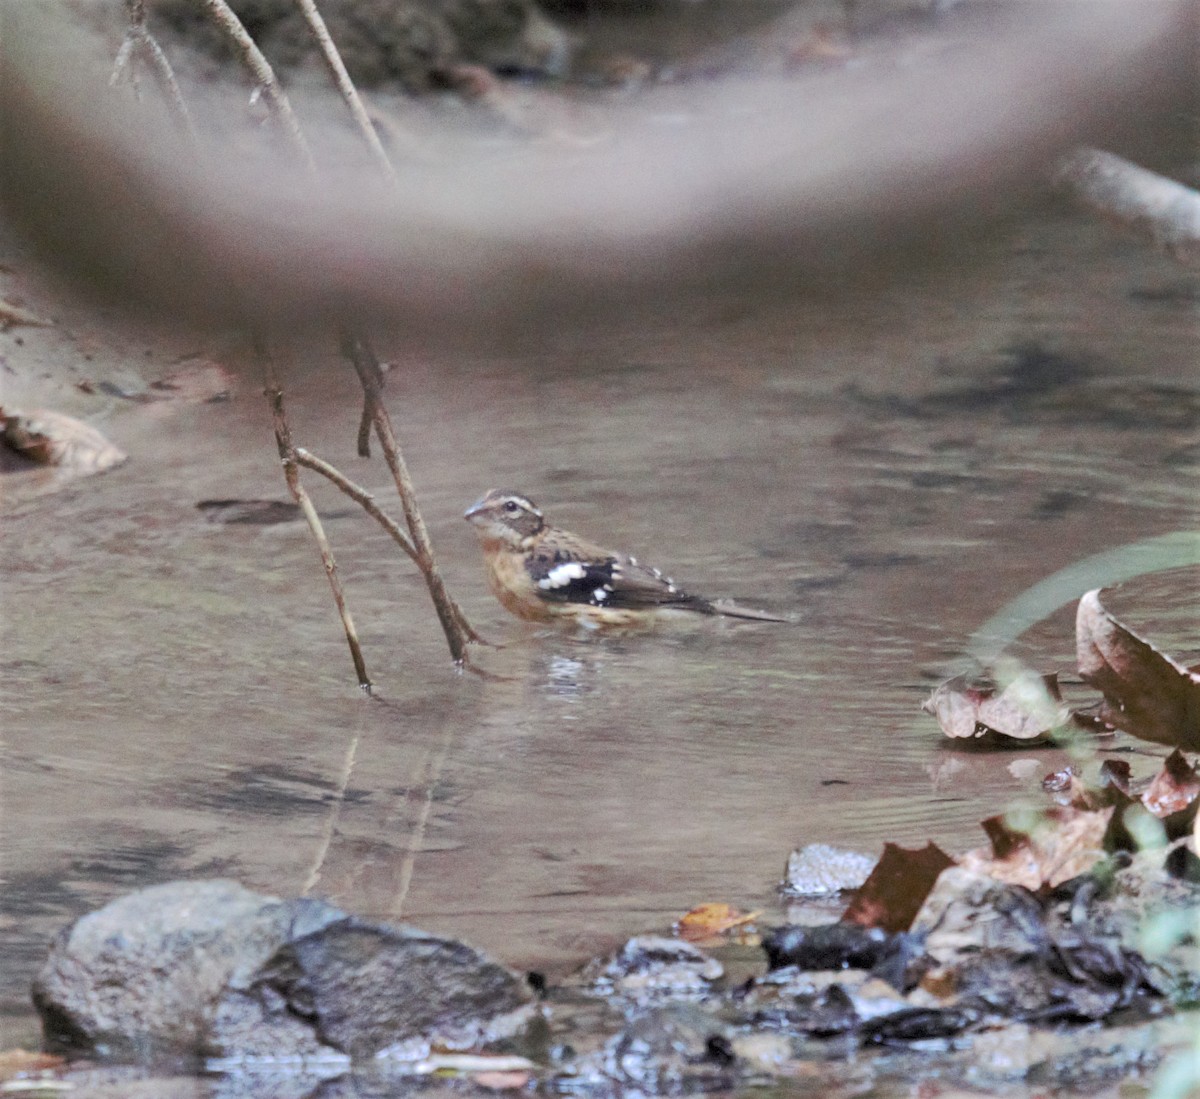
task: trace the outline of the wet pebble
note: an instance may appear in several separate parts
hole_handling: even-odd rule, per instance
[[[789,895],[815,896],[826,895],[859,888],[865,882],[876,862],[873,857],[854,851],[817,843],[808,845],[790,854],[787,863],[785,879],[780,887]]]
[[[622,995],[636,998],[693,997],[707,993],[711,985],[724,974],[721,963],[690,943],[665,937],[642,936],[631,939],[612,957],[592,962],[584,971],[584,979],[598,995]]]

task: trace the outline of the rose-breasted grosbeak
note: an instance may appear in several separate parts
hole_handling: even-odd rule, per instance
[[[664,613],[677,611],[780,623],[784,619],[724,600],[713,601],[684,591],[657,569],[641,565],[633,556],[612,552],[547,523],[541,510],[527,497],[514,491],[496,489],[487,493],[463,515],[475,526],[483,548],[489,586],[504,607],[519,618],[534,621],[566,620],[589,628],[647,626]]]

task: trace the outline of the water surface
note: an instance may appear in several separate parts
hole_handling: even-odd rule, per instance
[[[359,694],[315,551],[299,522],[265,527],[209,523],[195,505],[208,497],[284,497],[266,406],[251,375],[228,403],[144,405],[113,399],[101,426],[133,456],[127,466],[48,496],[10,492],[0,537],[4,572],[4,870],[0,994],[9,1025],[0,1045],[34,1040],[26,990],[49,937],[68,920],[124,891],[175,877],[226,875],[273,894],[317,893],[353,910],[464,937],[514,965],[560,970],[706,900],[758,903],[770,896],[791,847],[821,840],[876,852],[885,840],[963,849],[983,841],[977,826],[1063,761],[1053,750],[984,756],[950,750],[918,705],[984,620],[1039,579],[1097,552],[1196,524],[1200,397],[1195,370],[1197,281],[1166,259],[1061,210],[1046,209],[979,239],[962,259],[882,284],[750,300],[733,289],[620,323],[469,359],[394,343],[387,395],[450,587],[482,632],[507,646],[478,654],[487,676],[455,672],[414,569],[381,531],[327,485],[307,479],[328,523],[379,697]],[[488,594],[464,509],[488,487],[524,490],[557,522],[659,565],[684,586],[794,615],[788,626],[703,622],[691,631],[609,639],[540,633],[509,619]],[[63,304],[66,329],[0,333],[0,357],[80,377],[130,372],[155,377],[181,352]],[[359,402],[334,348],[307,347],[288,384],[298,440],[389,501],[385,466],[353,456]],[[1196,649],[1194,577],[1156,577],[1123,593],[1120,608],[1169,650]],[[1071,610],[1051,614],[1016,649],[1040,669],[1072,667]],[[237,366],[234,351],[191,347]]]

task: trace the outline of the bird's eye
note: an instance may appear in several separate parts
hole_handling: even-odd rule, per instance
[[[520,507],[515,501],[509,500],[504,504],[505,511],[511,514],[519,511]]]

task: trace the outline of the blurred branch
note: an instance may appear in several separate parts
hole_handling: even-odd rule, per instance
[[[296,4],[308,25],[330,71],[336,87],[348,107],[353,118],[385,177],[391,180],[395,180],[395,170],[369,118],[360,96],[330,35],[324,20],[316,6],[315,0],[295,0]]]
[[[1140,142],[1194,104],[1193,5],[1179,0],[1090,0],[1084,20],[1077,2],[1046,0],[1042,4],[959,4],[964,23],[949,47],[913,63],[864,63],[851,69],[649,85],[629,97],[587,100],[589,126],[606,137],[583,149],[533,141],[495,149],[455,147],[453,163],[434,161],[399,174],[395,187],[379,187],[379,172],[341,163],[315,186],[298,179],[291,158],[228,158],[196,172],[150,131],[127,133],[94,96],[93,38],[49,4],[7,4],[0,81],[0,199],[48,263],[123,309],[156,310],[175,326],[226,327],[251,310],[264,321],[316,332],[347,321],[445,347],[494,346],[499,333],[527,339],[688,299],[726,280],[748,292],[826,286],[831,274],[895,268],[897,259],[961,254],[954,237],[1012,209],[1043,184],[1046,165],[1081,144],[1115,146],[1133,133]]]
[[[298,155],[309,171],[315,173],[316,165],[312,152],[295,116],[288,99],[271,66],[238,17],[225,0],[202,0],[204,6],[219,29],[227,36],[263,94],[273,115]]]
[[[1057,182],[1066,187],[1089,208],[1108,219],[1148,237],[1182,263],[1191,266],[1200,266],[1200,192],[1164,177],[1108,152],[1082,147],[1059,162],[1055,176]]]
[[[127,77],[137,91],[136,61],[140,58],[149,68],[160,88],[175,123],[193,150],[198,149],[198,141],[193,122],[168,59],[156,40],[146,28],[146,0],[125,0],[130,22],[116,58],[109,84],[115,86]]]
[[[415,490],[381,399],[382,377],[375,354],[364,334],[345,329],[340,343],[342,354],[353,364],[361,382],[365,402],[363,420],[370,416],[400,497],[411,540],[410,544],[401,543],[421,571],[446,637],[455,664],[466,663],[468,643],[481,640],[455,602],[450,598],[438,569],[432,545],[417,503]],[[235,41],[244,62],[276,108],[275,115],[313,177],[317,171],[309,148],[270,65],[225,0],[203,0],[221,28]],[[374,135],[361,103],[313,0],[297,0],[356,119],[361,116],[361,126]],[[285,471],[294,469],[296,456],[289,437]],[[390,178],[395,178],[386,155],[376,138],[375,145]],[[395,538],[398,529],[376,509],[376,517]],[[347,621],[339,589],[334,590],[343,621]],[[359,656],[354,663],[361,680],[364,675]],[[352,484],[343,477],[340,486],[345,491]],[[332,466],[319,470],[328,477]],[[360,427],[359,442],[361,454],[363,437]],[[282,417],[282,397],[278,402]],[[367,507],[360,494],[359,502]]]

